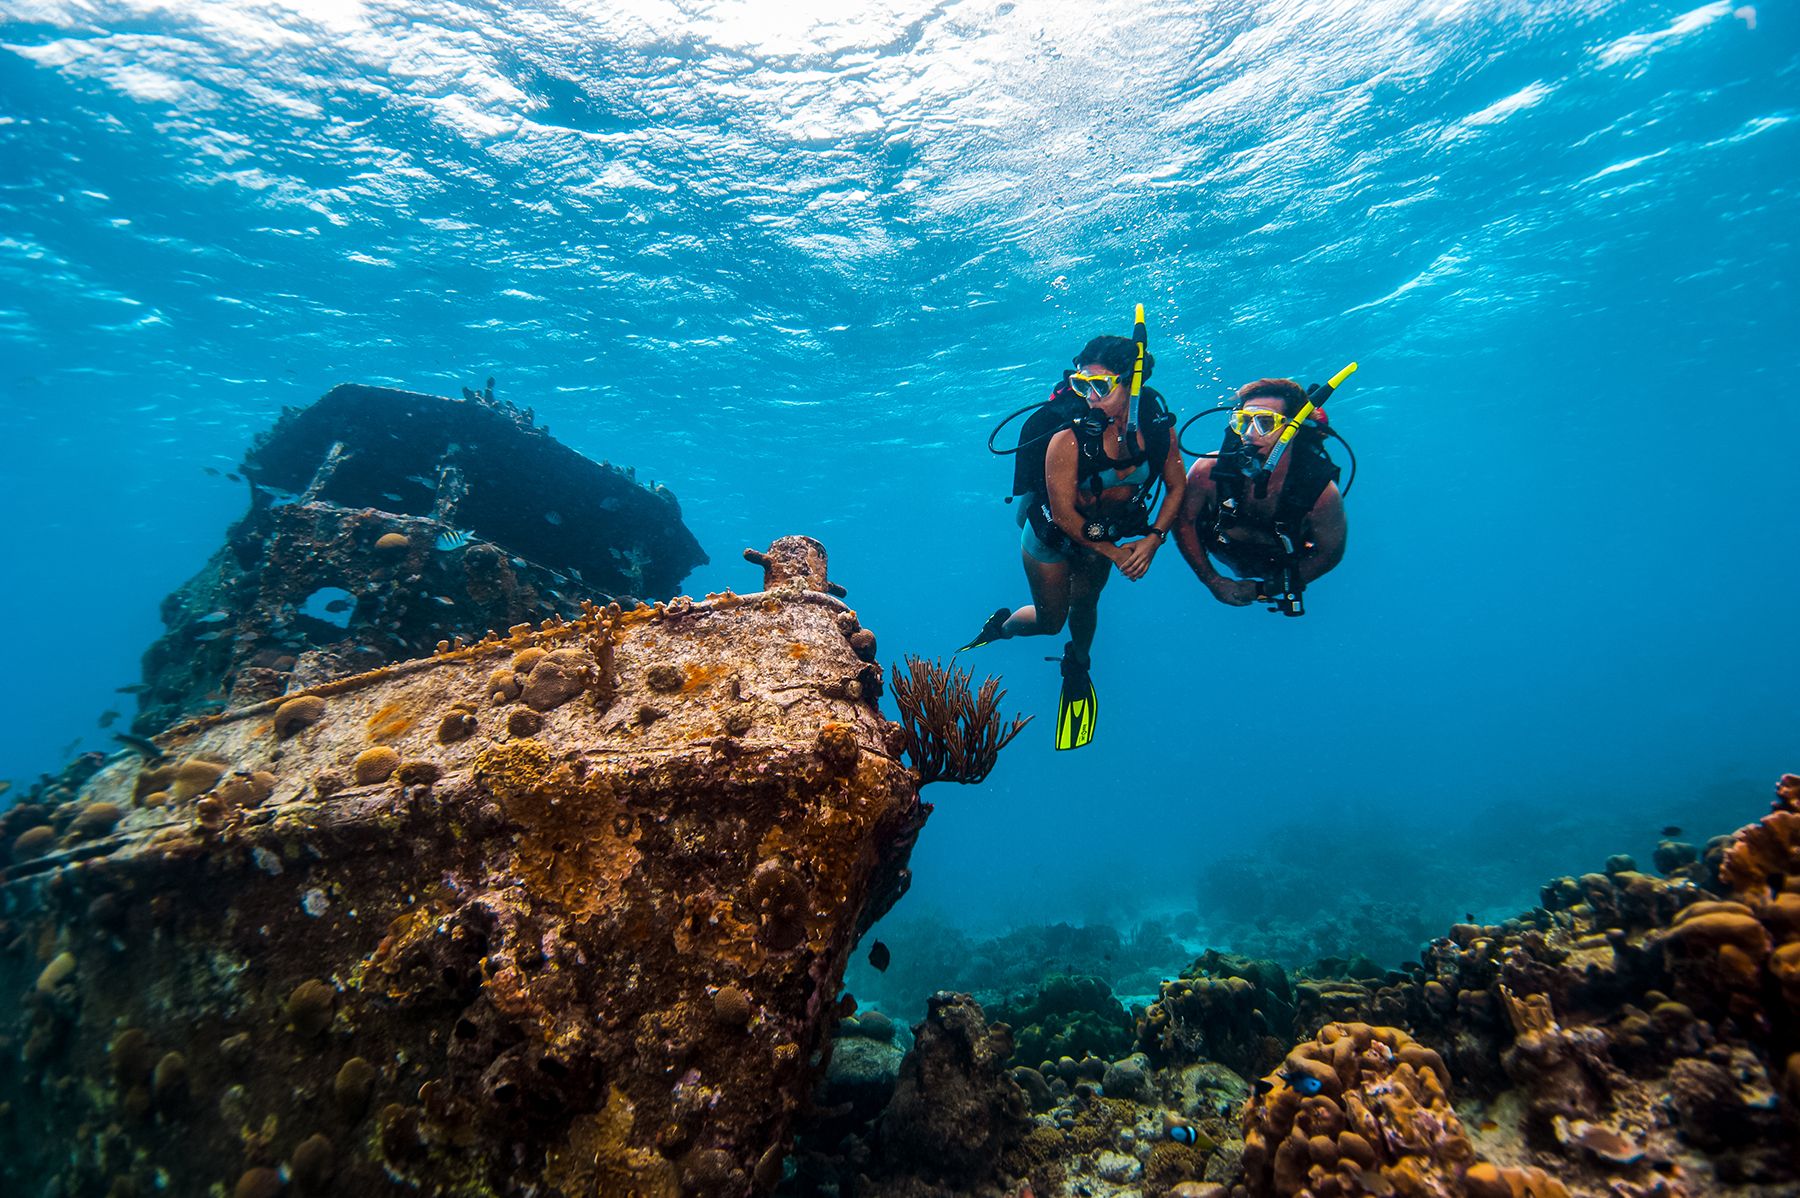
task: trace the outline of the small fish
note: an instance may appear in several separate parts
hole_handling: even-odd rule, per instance
[[[324,605],[324,610],[331,613],[339,613],[350,610],[353,605],[351,600],[343,599],[336,599],[329,602]]]
[[[455,601],[449,597],[443,596],[433,596],[433,601],[440,605],[448,607],[455,605]]]
[[[237,482],[243,482],[243,477],[236,473],[228,473],[224,476],[228,481]]]
[[[1311,1096],[1319,1094],[1323,1088],[1322,1080],[1309,1074],[1283,1071],[1279,1076],[1296,1091],[1304,1096]]]
[[[59,755],[65,758],[72,757],[79,746],[81,742],[79,737],[76,738],[60,749]]]
[[[610,512],[617,511],[621,506],[620,500],[615,497],[606,497],[600,501],[599,505],[602,510]]]
[[[1471,912],[1467,912],[1465,915],[1465,922],[1472,924],[1475,922],[1475,915]]]
[[[202,467],[205,474],[211,477],[221,477],[221,472],[212,466]]]
[[[197,635],[194,640],[200,642],[209,642],[217,640],[225,634],[217,631],[212,631]]]
[[[220,610],[211,613],[197,620],[196,623],[209,625],[223,623],[230,619],[230,613]]]
[[[109,709],[101,714],[98,721],[98,727],[103,729],[108,728],[120,717],[121,713],[115,710]]]
[[[390,502],[397,503],[402,502],[402,496],[396,493],[390,492],[383,492],[380,497]]]
[[[1164,1112],[1164,1120],[1165,1136],[1174,1142],[1198,1148],[1203,1151],[1210,1151],[1218,1146],[1215,1140],[1186,1120],[1169,1112]]]
[[[410,475],[405,477],[404,481],[409,482],[429,490],[436,490],[438,485],[436,481],[421,475]]]
[[[891,961],[891,953],[886,944],[878,940],[872,944],[868,954],[869,964],[878,971],[885,972]]]
[[[434,543],[435,549],[442,552],[449,552],[461,549],[467,546],[471,538],[472,533],[465,531],[451,530],[439,535]]]
[[[148,684],[142,683],[135,683],[115,688],[115,692],[123,694],[141,694],[147,692],[150,688]]]
[[[12,784],[9,779],[0,779],[0,795],[3,795],[11,789]]]
[[[1492,1132],[1499,1129],[1499,1123],[1491,1119],[1479,1121],[1478,1126],[1479,1131],[1486,1132]]]
[[[1683,834],[1683,829],[1677,825],[1667,825],[1660,830],[1663,837],[1675,837]]]
[[[544,513],[544,519],[549,523],[553,525],[561,525],[563,517],[557,512],[552,510]]]

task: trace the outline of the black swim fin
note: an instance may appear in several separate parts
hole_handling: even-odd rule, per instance
[[[1077,653],[1072,644],[1066,646],[1061,663],[1063,678],[1056,725],[1056,750],[1070,750],[1085,746],[1093,739],[1097,720],[1097,695],[1088,672],[1088,662],[1085,656]]]
[[[975,638],[956,651],[960,652],[984,646],[992,641],[1001,637],[1004,625],[1011,614],[1011,610],[1003,607],[999,609],[988,618]]]

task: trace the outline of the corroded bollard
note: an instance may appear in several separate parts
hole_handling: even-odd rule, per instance
[[[828,555],[822,543],[808,536],[792,535],[776,539],[765,552],[747,548],[743,552],[744,559],[764,569],[764,590],[797,585],[809,590],[820,591],[842,598],[847,594],[845,588],[828,580]]]

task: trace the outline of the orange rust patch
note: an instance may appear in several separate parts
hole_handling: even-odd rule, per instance
[[[391,703],[384,706],[368,719],[367,728],[370,739],[377,741],[391,740],[405,733],[415,722],[414,718],[406,713],[398,703]]]
[[[726,663],[710,663],[692,666],[688,669],[681,690],[684,694],[703,688],[730,672],[730,665]]]
[[[789,656],[795,660],[802,660],[810,654],[810,647],[804,643],[800,642],[794,642],[790,644],[788,651]]]

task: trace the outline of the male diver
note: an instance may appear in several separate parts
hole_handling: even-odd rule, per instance
[[[1304,614],[1302,594],[1308,585],[1338,565],[1344,555],[1347,527],[1336,467],[1324,449],[1324,400],[1355,368],[1353,363],[1327,384],[1310,392],[1289,378],[1262,378],[1239,389],[1219,454],[1200,457],[1187,475],[1185,495],[1174,531],[1178,548],[1200,581],[1221,603],[1243,607],[1263,599],[1288,616]]]
[[[1174,525],[1185,486],[1181,454],[1172,430],[1174,420],[1155,391],[1143,385],[1155,361],[1146,351],[1142,306],[1138,306],[1133,338],[1097,335],[1083,347],[1048,400],[1013,413],[1008,420],[1030,410],[1016,452],[1015,464],[1014,494],[1020,496],[1021,558],[1032,598],[1030,606],[996,611],[964,650],[1007,638],[1058,634],[1067,622],[1070,637],[1061,659],[1063,682],[1056,730],[1056,749],[1074,749],[1092,741],[1097,717],[1097,697],[1089,675],[1089,654],[1097,626],[1097,601],[1114,568],[1134,582],[1143,578]],[[1153,500],[1159,488],[1165,493],[1159,506]]]

